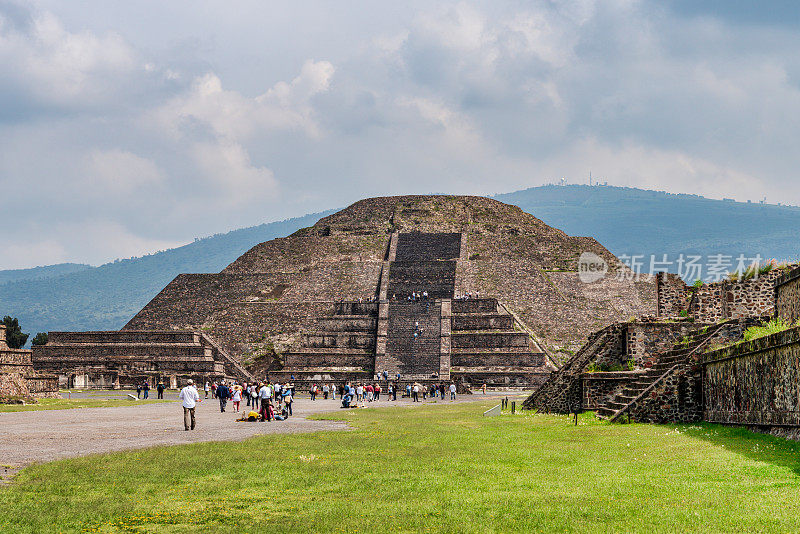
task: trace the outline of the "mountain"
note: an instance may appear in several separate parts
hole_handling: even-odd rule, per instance
[[[297,230],[314,224],[318,219],[333,212],[323,212],[233,231],[198,240],[188,245],[142,257],[117,261],[97,267],[88,267],[58,275],[34,277],[30,274],[21,276],[15,271],[0,271],[0,280],[12,280],[0,285],[0,316],[8,314],[19,318],[24,331],[33,334],[40,331],[63,330],[104,330],[120,328],[177,275],[184,272],[201,273],[218,272],[256,244],[293,233]],[[55,265],[49,270],[42,268],[25,270],[40,273],[58,272]]]
[[[500,201],[516,205],[547,223],[571,235],[592,236],[618,257],[644,255],[649,268],[650,256],[654,254],[659,262],[666,253],[669,261],[675,262],[680,255],[701,255],[705,265],[709,256],[719,254],[731,257],[734,264],[741,253],[749,258],[760,254],[763,259],[794,260],[800,257],[800,244],[797,240],[797,229],[800,225],[800,211],[799,207],[711,199],[699,196],[619,187],[578,185],[558,186],[552,185],[532,188],[494,196]],[[679,272],[674,262],[662,271]]]
[[[34,280],[54,277],[77,272],[92,268],[89,264],[62,263],[60,264],[23,269],[7,270],[0,271],[0,285],[11,282],[15,282],[25,280]]]
[[[568,185],[537,187],[495,196],[497,200],[518,206],[550,225],[574,236],[592,236],[618,258],[635,254],[660,256],[666,253],[673,262],[681,254],[724,254],[735,258],[740,254],[790,260],[800,258],[800,247],[795,234],[800,225],[800,208],[756,203],[745,203],[705,198],[701,196],[607,186]],[[301,228],[312,225],[320,218],[334,211],[238,230],[199,240],[186,246],[139,258],[119,261],[94,268],[83,266],[55,266],[0,272],[0,316],[7,314],[19,317],[25,331],[111,329],[120,328],[179,273],[216,273],[256,244],[288,235]],[[665,270],[678,271],[674,263]]]

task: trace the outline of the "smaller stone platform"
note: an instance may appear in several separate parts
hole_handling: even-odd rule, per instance
[[[147,382],[153,388],[159,381],[174,389],[191,377],[199,382],[207,380],[231,379],[251,381],[255,378],[209,336],[201,332],[189,331],[125,331],[71,332],[50,332],[47,345],[34,347],[32,361],[36,369],[57,374],[59,386],[73,388],[111,388],[132,387]]]

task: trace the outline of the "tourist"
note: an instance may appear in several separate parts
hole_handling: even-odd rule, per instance
[[[212,398],[216,398],[217,396],[217,391],[218,385],[216,381],[214,381],[211,386],[212,396]]]
[[[374,389],[372,385],[368,384],[364,387],[366,399],[367,402],[372,402],[372,401],[374,397]]]
[[[449,388],[450,394],[450,400],[456,400],[456,385],[453,383],[451,383]]]
[[[412,387],[411,384],[407,384],[406,388],[406,397],[411,398],[412,391]]]
[[[364,398],[364,388],[362,384],[359,384],[356,388],[356,398],[357,402],[362,402]]]
[[[272,396],[273,400],[277,400],[276,401],[280,398],[282,386],[280,382],[276,382],[273,387],[272,390],[273,395]]]
[[[240,403],[242,398],[241,386],[235,384],[231,397],[232,403],[233,401],[234,412],[237,413],[239,412]]]
[[[374,397],[375,401],[379,401],[380,400],[381,388],[380,386],[377,382],[374,386]]]
[[[141,383],[137,383],[137,399],[139,399],[141,397],[142,387]]]
[[[329,395],[330,389],[329,385],[328,384],[324,384],[323,387],[323,400],[327,400]]]
[[[312,384],[309,391],[310,393],[310,399],[311,401],[315,401],[316,397],[317,388],[316,384]]]
[[[440,393],[442,401],[443,400],[445,400],[445,396],[446,388],[444,383],[440,383],[439,388]]]
[[[142,386],[143,392],[143,398],[148,400],[149,396],[149,389],[150,391],[149,381],[145,381]]]
[[[288,412],[288,416],[292,416],[292,411],[293,397],[290,390],[289,392],[287,389],[286,395],[284,397],[284,403]]]
[[[208,399],[208,397],[210,390],[210,385],[208,381],[206,379],[204,387],[205,398]]]
[[[268,383],[262,383],[259,391],[259,395],[262,408],[267,404],[272,394],[271,389]]]
[[[228,400],[230,396],[230,390],[226,385],[224,381],[221,381],[216,390],[216,395],[219,400],[220,410],[221,412],[225,412],[226,405]]]
[[[259,390],[256,384],[254,383],[249,386],[249,392],[252,403],[252,407],[257,411],[259,395]]]
[[[165,387],[162,381],[158,381],[160,382],[157,385],[157,398],[159,399],[163,399],[164,397],[164,391]]]
[[[487,384],[485,382],[482,386],[482,392],[484,396],[486,393]]]
[[[336,394],[337,388],[332,382],[330,385],[330,390],[332,398],[332,400],[336,400]]]
[[[179,398],[182,402],[184,413],[184,422],[185,430],[187,431],[195,429],[195,408],[197,403],[201,401],[198,393],[193,384],[193,380],[189,379],[186,386],[180,391]]]

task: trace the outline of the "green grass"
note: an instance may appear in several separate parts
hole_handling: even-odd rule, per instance
[[[406,408],[357,410],[328,416],[348,419],[355,431],[257,437],[241,443],[211,443],[151,449],[74,459],[33,466],[21,471],[13,485],[0,491],[0,532],[27,532],[92,530],[103,532],[435,532],[584,531],[609,532],[722,531],[797,531],[800,527],[800,444],[718,425],[673,426],[616,425],[595,421],[590,413],[581,416],[579,426],[573,426],[569,417],[529,414],[488,418],[480,417],[488,402]]]
[[[785,331],[796,326],[800,326],[800,322],[794,324],[787,322],[780,318],[775,318],[758,326],[754,326],[747,328],[743,335],[743,342],[751,341],[777,333]]]
[[[83,408],[131,406],[143,402],[170,402],[167,400],[161,400],[153,399],[145,401],[135,401],[124,398],[114,399],[106,399],[84,398],[82,399],[39,399],[37,403],[24,405],[14,404],[0,404],[0,413],[5,412],[39,411],[44,410],[55,410]]]

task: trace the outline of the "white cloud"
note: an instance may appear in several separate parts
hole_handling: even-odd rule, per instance
[[[230,139],[248,138],[255,134],[280,130],[299,130],[310,136],[319,136],[319,128],[314,119],[314,111],[309,99],[327,90],[334,72],[334,66],[326,61],[307,61],[302,67],[300,74],[290,82],[279,82],[264,93],[254,98],[249,98],[236,91],[224,89],[221,79],[215,73],[207,73],[195,79],[190,91],[173,99],[157,110],[156,117],[157,122],[178,137],[190,132],[198,123],[209,128],[214,135]]]
[[[249,156],[242,146],[226,140],[211,143],[197,143],[194,148],[194,155],[207,181],[215,184],[220,202],[214,204],[226,208],[234,208],[250,203],[255,199],[259,201],[271,200],[276,196],[278,185],[273,174],[269,169],[252,165]]]
[[[3,207],[5,217],[16,222],[15,249],[41,263],[50,249],[53,261],[130,254],[232,228],[339,206],[366,196],[410,192],[495,193],[567,178],[575,183],[592,173],[615,184],[742,198],[800,203],[795,140],[800,132],[800,29],[796,24],[750,25],[742,17],[686,16],[670,11],[669,4],[647,0],[492,2],[410,2],[402,6],[357,0],[346,4],[246,4],[233,16],[228,6],[208,4],[200,13],[193,2],[107,4],[99,0],[79,4],[36,0],[41,9],[0,4],[0,180],[20,201]],[[61,227],[93,238],[88,244],[68,239]],[[60,248],[43,245],[42,235],[57,235]]]
[[[141,188],[146,188],[146,193],[154,194],[154,189],[161,185],[165,178],[163,174],[152,160],[118,149],[114,149],[106,151],[94,150],[86,156],[84,181],[87,191],[91,191],[95,196],[122,195],[128,195],[135,192]]]

